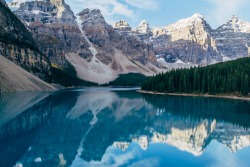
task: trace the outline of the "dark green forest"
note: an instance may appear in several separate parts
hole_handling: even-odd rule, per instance
[[[75,68],[70,64],[68,64],[67,68],[63,69],[60,68],[54,65],[51,69],[52,73],[52,77],[53,83],[57,83],[63,86],[68,87],[75,87],[92,86],[98,86],[96,85],[98,84],[87,81],[82,80],[77,77],[77,74]]]
[[[119,77],[115,80],[110,82],[110,83],[103,85],[104,86],[123,86],[128,87],[141,86],[147,78],[145,75],[137,73],[129,73],[127,74],[123,74],[119,75]]]
[[[215,95],[218,94],[232,94],[244,96],[248,96],[250,88],[250,58],[242,58],[237,60],[215,64],[204,67],[193,67],[189,69],[182,69],[172,70],[164,74],[162,73],[150,78],[144,82],[142,86],[142,90],[159,92],[174,93],[184,93],[207,94]]]

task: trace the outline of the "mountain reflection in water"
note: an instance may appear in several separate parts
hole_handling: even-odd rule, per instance
[[[174,166],[182,166],[182,163],[194,166],[217,166],[213,163],[224,165],[222,154],[230,156],[238,161],[231,162],[229,166],[247,166],[249,161],[246,155],[250,153],[248,146],[250,146],[250,110],[250,103],[242,101],[194,97],[181,97],[150,95],[144,95],[128,89],[116,89],[101,88],[97,89],[85,89],[62,91],[54,93],[15,93],[1,94],[0,107],[0,145],[1,149],[0,158],[0,165],[5,167],[17,165],[30,166],[135,166],[146,163],[150,166],[163,166],[167,164]],[[238,153],[242,148],[247,148],[243,152]]]

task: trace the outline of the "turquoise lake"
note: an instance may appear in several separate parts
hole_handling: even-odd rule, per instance
[[[99,167],[164,167],[168,166],[173,167],[250,167],[250,103],[245,101],[198,97],[185,97],[139,94],[135,89],[119,88],[90,88],[88,89],[74,89],[55,92],[34,92],[4,93],[0,94],[0,167],[62,167],[66,166],[77,167],[88,166]]]

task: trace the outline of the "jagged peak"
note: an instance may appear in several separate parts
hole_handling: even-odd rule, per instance
[[[45,2],[50,3],[54,5],[58,8],[66,6],[65,5],[65,1],[63,0],[13,0],[8,4],[10,8],[20,8],[20,5],[27,2],[36,2],[34,1],[39,2]]]
[[[46,2],[48,0],[13,0],[8,4],[10,8],[19,8],[22,3],[30,2],[35,1],[42,1]]]
[[[247,23],[249,23],[245,21],[240,19],[238,16],[234,15],[232,15],[232,17],[228,20],[226,24],[235,24],[244,23],[242,22]]]
[[[196,13],[191,16],[191,17],[179,20],[179,21],[176,22],[179,23],[185,23],[185,24],[197,22],[203,22],[204,20],[204,16],[203,15],[199,13]]]
[[[126,21],[122,19],[121,20],[115,23],[114,26],[115,29],[124,30],[132,31],[131,30],[131,28],[127,21]]]
[[[129,26],[128,22],[122,19],[121,20],[115,23],[115,27],[118,26]]]
[[[204,16],[200,13],[196,13],[192,15],[191,18],[195,18],[204,19]]]
[[[150,28],[148,22],[146,20],[142,20],[137,27],[136,31],[140,33],[144,33],[145,34],[150,32]]]
[[[175,23],[172,24],[165,27],[165,29],[172,30],[181,29],[189,27],[193,27],[200,26],[205,27],[205,28],[210,30],[211,28],[205,20],[203,15],[199,13],[196,13],[191,16],[191,17],[183,19],[180,20]]]
[[[149,25],[147,21],[146,20],[142,20],[139,25]]]
[[[101,15],[101,13],[100,9],[93,9],[88,8],[84,9],[76,15],[80,15],[85,14],[96,13],[100,13]]]
[[[235,15],[234,14],[231,18],[232,21],[238,21],[240,19]]]
[[[237,16],[233,15],[226,23],[219,27],[218,26],[218,30],[230,30],[234,32],[250,33],[250,23],[240,19]]]
[[[106,26],[108,25],[105,20],[105,19],[102,14],[100,10],[98,9],[92,9],[88,8],[84,9],[76,15],[79,16],[79,20],[81,20],[81,22],[88,22],[94,24],[98,24],[96,23],[101,24]],[[110,27],[112,27],[111,25]]]

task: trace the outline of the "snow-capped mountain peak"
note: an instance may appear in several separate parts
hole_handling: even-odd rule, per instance
[[[204,16],[200,13],[196,13],[192,15],[191,18],[193,18],[204,19]]]
[[[130,31],[131,31],[132,28],[130,26],[127,21],[126,21],[122,19],[122,20],[119,21],[114,24],[114,28],[119,30]]]
[[[204,16],[199,13],[195,13],[195,14],[188,18],[184,19],[182,19],[173,24],[176,28],[180,28],[192,26],[196,25],[200,23],[204,22]]]
[[[10,8],[19,8],[22,3],[34,1],[35,0],[14,0],[10,2],[9,5]],[[39,1],[46,1],[44,0],[36,0]]]
[[[139,34],[140,33],[146,34],[150,32],[150,28],[148,22],[146,20],[142,20],[138,26],[136,30]]]
[[[250,23],[242,20],[237,17],[238,16],[233,15],[231,19],[229,20],[224,24],[217,29],[219,30],[223,30],[221,29],[228,30],[234,32],[249,33],[250,33]]]

